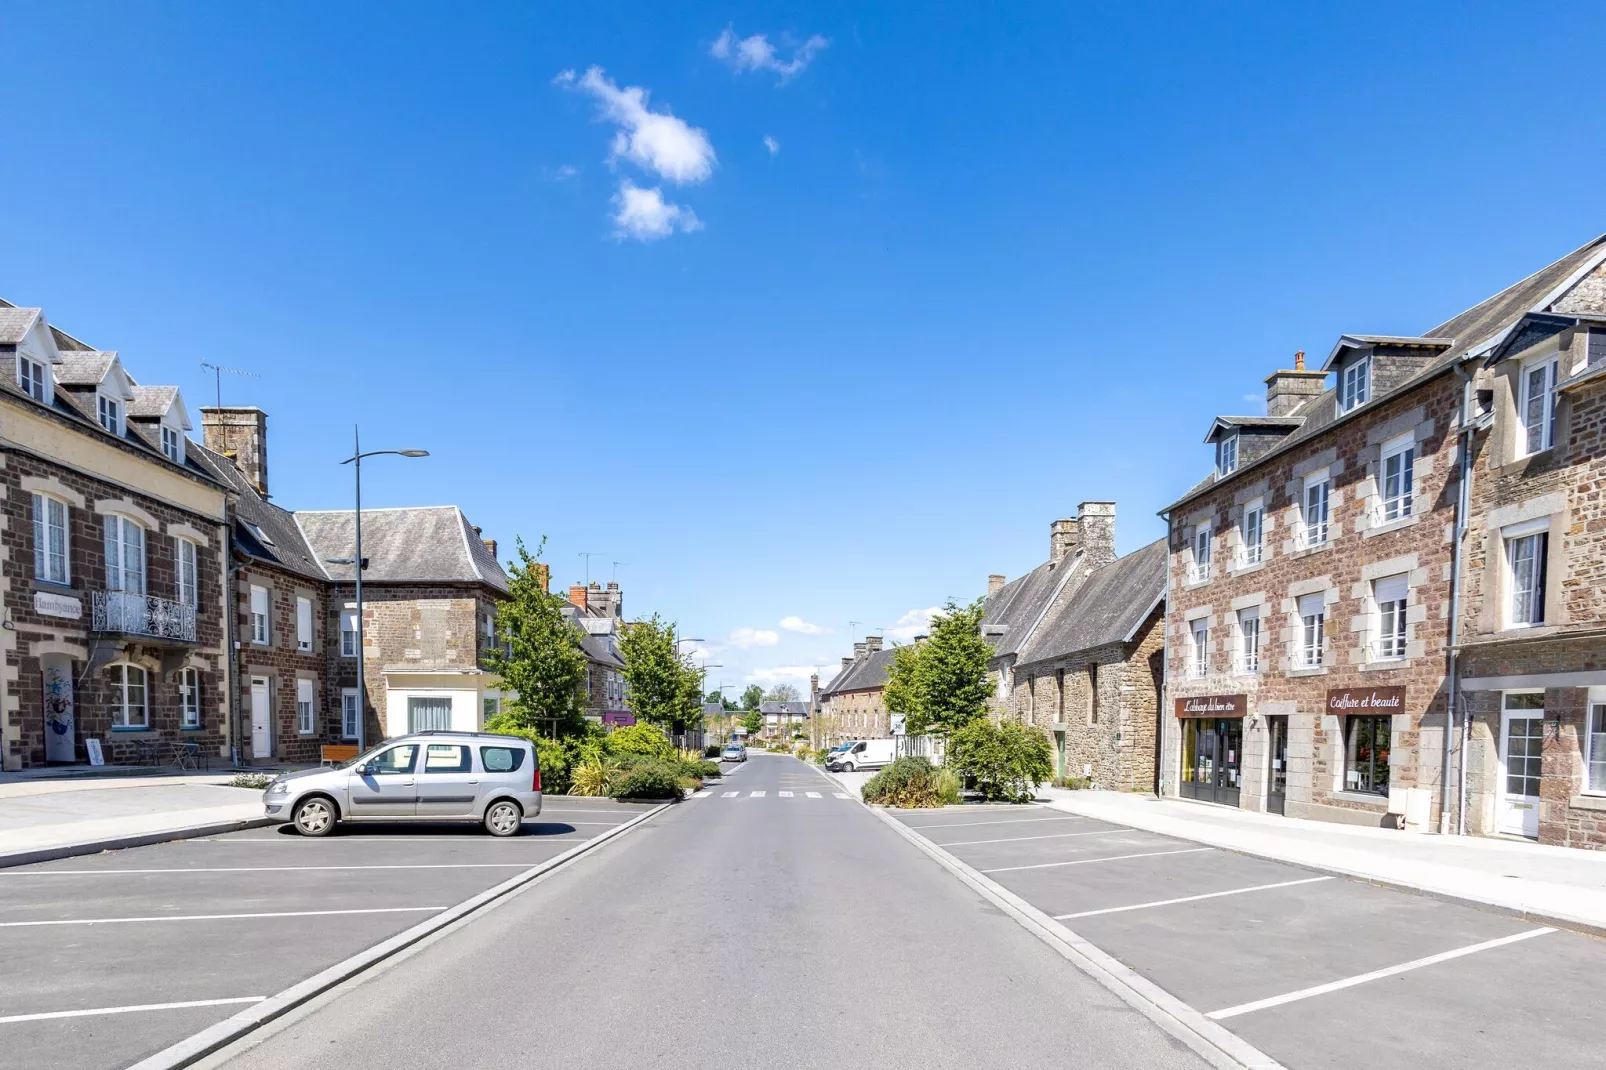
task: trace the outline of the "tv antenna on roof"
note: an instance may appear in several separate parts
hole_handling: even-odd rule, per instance
[[[221,408],[221,374],[226,372],[230,374],[248,377],[260,377],[254,372],[221,365],[202,360],[200,364],[201,369],[213,371],[214,375],[217,407]]]

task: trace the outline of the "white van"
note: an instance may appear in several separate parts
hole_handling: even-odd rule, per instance
[[[857,741],[831,757],[827,765],[827,770],[852,772],[858,770],[880,768],[891,763],[895,757],[896,739],[872,739]]]

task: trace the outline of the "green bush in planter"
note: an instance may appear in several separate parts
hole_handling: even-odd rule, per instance
[[[721,754],[721,747],[717,744],[709,744],[703,748],[703,757],[709,759],[718,759]]]
[[[650,760],[636,763],[624,771],[608,785],[607,794],[614,798],[655,799],[680,799],[683,790],[682,771],[678,764],[660,760]]]
[[[1027,728],[1013,721],[998,725],[983,717],[953,732],[946,754],[948,765],[971,781],[984,799],[1027,803],[1033,799],[1036,785],[1050,780],[1052,773],[1052,747],[1045,733],[1034,727]]]
[[[564,742],[545,737],[535,730],[517,725],[510,713],[503,713],[485,721],[485,731],[514,736],[528,740],[535,744],[542,775],[542,789],[544,793],[568,795],[570,788],[571,752]]]
[[[657,727],[643,723],[617,728],[605,737],[605,748],[608,753],[616,755],[633,755],[669,759],[677,758],[677,752],[674,746]]]
[[[897,759],[870,778],[862,789],[862,795],[866,802],[906,808],[940,806],[940,773],[926,757],[909,756]]]

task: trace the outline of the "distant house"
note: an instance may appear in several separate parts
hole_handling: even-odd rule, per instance
[[[836,676],[818,692],[818,705],[826,735],[833,739],[887,736],[891,731],[883,695],[896,647],[884,648],[882,636],[870,636],[855,645],[853,656],[841,658],[841,668]]]
[[[588,662],[585,709],[586,718],[614,725],[634,724],[625,690],[624,662],[618,645],[624,626],[621,590],[617,582],[609,581],[605,587],[598,583],[570,585],[568,593],[570,619],[585,633],[580,646]]]
[[[809,703],[804,701],[765,701],[760,704],[759,711],[764,717],[764,734],[769,735],[781,735],[785,728],[806,723],[809,716]]]

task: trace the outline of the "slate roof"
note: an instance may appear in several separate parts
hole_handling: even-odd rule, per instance
[[[1371,400],[1344,413],[1337,412],[1336,389],[1329,389],[1296,412],[1303,418],[1301,425],[1275,446],[1241,467],[1225,481],[1208,477],[1160,512],[1168,513],[1182,506],[1204,490],[1235,479],[1345,420],[1352,419],[1446,371],[1498,341],[1528,313],[1542,310],[1560,287],[1599,264],[1606,255],[1605,234],[1421,335],[1405,344],[1441,344],[1447,339],[1454,340],[1417,373],[1391,390],[1375,394]],[[1381,336],[1346,335],[1357,339]]]
[[[624,665],[623,661],[613,650],[611,646],[606,640],[586,634],[580,636],[580,646],[582,650],[590,660],[622,669]],[[372,559],[369,572],[373,572]]]
[[[365,509],[363,513],[363,551],[370,564],[363,577],[368,582],[482,582],[506,592],[508,580],[500,565],[492,558],[460,509],[454,506]],[[354,576],[354,566],[328,564],[326,559],[352,556],[354,541],[353,513],[345,511],[298,511],[292,514],[308,545],[321,561],[328,576],[338,582],[350,582]]]
[[[885,686],[897,647],[886,647],[879,651],[869,653],[853,662],[849,667],[838,674],[827,687],[822,689],[821,695],[864,690],[874,690]]]
[[[127,415],[132,418],[159,418],[165,415],[179,393],[177,386],[148,386],[134,385],[132,388],[134,396],[127,406]]]
[[[809,712],[809,703],[805,701],[765,701],[760,704],[759,711],[766,715],[777,715],[786,714],[807,716]]]
[[[61,362],[54,366],[55,381],[58,385],[71,386],[97,386],[104,380],[112,364],[118,357],[117,351],[71,350],[61,352]]]
[[[1060,588],[1063,581],[1070,579],[1067,570],[1074,570],[1078,557],[1068,557],[1058,564],[1047,561],[990,595],[985,603],[982,624],[983,637],[994,646],[994,657],[1016,654],[1027,640],[1031,629]],[[1004,628],[1001,634],[996,631],[1000,627]]]
[[[231,461],[191,440],[186,447],[186,459],[201,466],[237,494],[233,542],[238,552],[314,579],[326,580],[327,576],[290,512],[263,499]]]
[[[0,308],[0,344],[16,345],[22,342],[40,315],[42,310],[38,308],[22,308],[8,306]]]
[[[1051,612],[1021,652],[1017,661],[1022,664],[1066,656],[1107,644],[1126,641],[1145,620],[1165,591],[1167,564],[1167,543],[1163,538],[1090,572],[1070,596]]]

